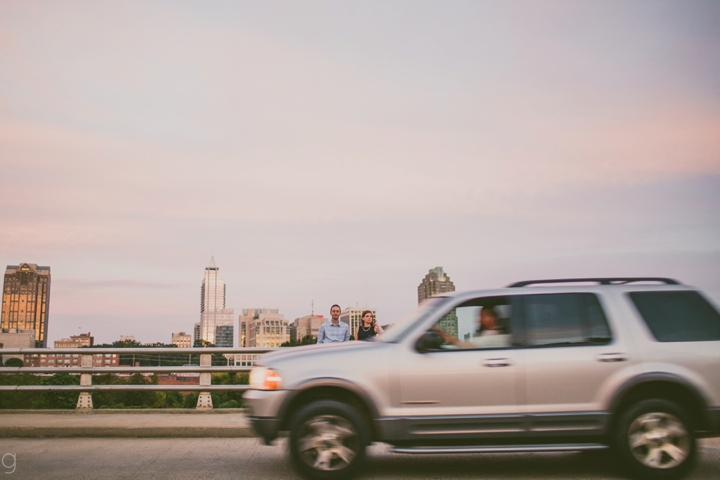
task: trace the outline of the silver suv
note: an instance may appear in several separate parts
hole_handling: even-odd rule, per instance
[[[251,421],[257,433],[269,444],[283,431],[289,431],[289,447],[294,465],[306,477],[326,479],[350,476],[363,462],[366,447],[371,441],[386,442],[402,453],[522,452],[610,449],[636,477],[658,479],[676,478],[689,471],[696,455],[696,438],[720,435],[720,313],[697,290],[663,278],[597,278],[520,282],[503,289],[445,294],[432,298],[372,342],[354,342],[293,348],[264,355],[251,374],[251,389],[245,395]]]

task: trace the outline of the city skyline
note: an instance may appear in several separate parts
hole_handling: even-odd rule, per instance
[[[527,279],[602,276],[663,276],[699,287],[720,304],[720,44],[717,40],[720,6],[717,1],[495,2],[255,2],[111,2],[30,0],[0,3],[0,236],[0,265],[34,262],[54,269],[47,343],[90,330],[100,344],[131,334],[142,342],[170,342],[169,332],[188,331],[198,322],[198,274],[214,254],[229,286],[225,302],[236,309],[269,306],[294,319],[314,312],[328,316],[331,304],[375,308],[381,325],[395,322],[417,306],[417,282],[432,266],[443,265],[460,289],[492,288]]]

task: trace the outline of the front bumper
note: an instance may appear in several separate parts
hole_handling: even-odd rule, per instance
[[[286,390],[248,390],[243,397],[248,409],[248,417],[255,432],[264,440],[266,444],[270,444],[278,436],[281,426],[282,410],[284,403],[290,392]]]
[[[271,418],[249,417],[253,429],[258,436],[261,437],[266,445],[271,445],[273,441],[278,437],[280,422],[278,419]]]

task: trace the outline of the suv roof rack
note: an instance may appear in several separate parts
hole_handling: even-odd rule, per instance
[[[620,285],[637,282],[644,282],[651,281],[658,282],[670,285],[678,285],[681,283],[673,279],[660,277],[600,277],[596,278],[578,278],[556,279],[551,279],[524,281],[514,283],[508,286],[508,288],[524,287],[529,285],[542,284],[567,283],[588,282],[595,282],[601,285]]]

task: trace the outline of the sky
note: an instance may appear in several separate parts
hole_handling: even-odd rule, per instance
[[[227,286],[227,308],[277,308],[290,320],[312,312],[328,316],[331,304],[376,308],[379,323],[392,323],[417,306],[417,286],[432,267],[443,266],[458,290],[494,288],[525,279],[606,276],[667,276],[698,287],[720,303],[720,3],[713,1],[342,1],[114,1],[0,1],[0,266],[33,263],[52,267],[48,342],[89,330],[100,344],[131,334],[140,342],[170,342],[172,332],[190,332],[200,317],[200,285],[212,255]]]

